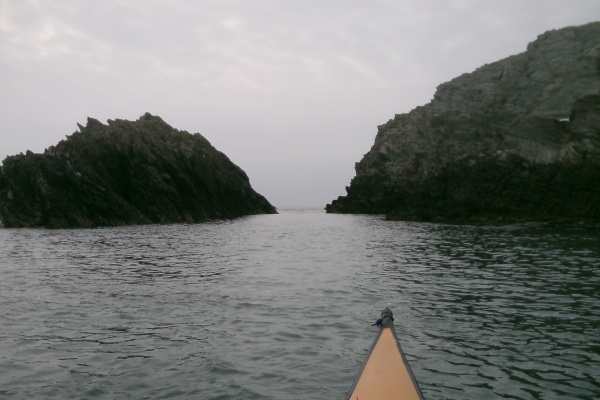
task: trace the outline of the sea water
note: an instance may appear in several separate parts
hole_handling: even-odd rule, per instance
[[[385,306],[393,309],[397,334],[426,399],[599,399],[600,395],[600,233],[591,231],[550,229],[529,225],[475,227],[387,221],[378,216],[325,214],[322,210],[280,210],[280,215],[265,215],[201,224],[159,225],[74,230],[0,229],[0,399],[343,399],[356,375],[376,332],[372,324]]]

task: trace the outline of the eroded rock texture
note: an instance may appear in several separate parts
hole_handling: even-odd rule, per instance
[[[41,154],[28,153],[5,158],[0,174],[0,219],[5,227],[87,227],[158,223],[192,222],[232,218],[251,214],[276,213],[275,208],[262,196],[253,190],[245,173],[222,153],[218,151],[201,135],[174,129],[158,117],[146,114],[136,121],[111,120],[105,125],[94,119],[88,118],[86,127],[79,125],[80,130]]]
[[[600,219],[600,22],[546,32],[527,47],[527,51],[487,65],[439,86],[431,103],[400,115],[380,126],[373,147],[356,166],[356,173],[346,194],[325,207],[328,212],[351,213],[383,213],[394,219],[470,223],[489,223],[523,221],[562,221],[596,225]]]

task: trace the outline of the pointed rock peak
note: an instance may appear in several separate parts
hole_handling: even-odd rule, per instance
[[[102,127],[103,125],[100,121],[94,118],[88,117],[87,119],[87,123],[86,128]]]
[[[138,119],[138,121],[151,121],[160,122],[164,123],[164,121],[161,117],[153,115],[148,112],[145,113],[145,114]]]
[[[134,122],[145,124],[155,124],[162,125],[170,129],[174,129],[160,117],[147,112],[137,120]]]
[[[160,117],[156,116],[153,115],[148,112],[146,112],[142,117],[141,115],[140,120],[151,120],[156,118],[160,119]]]

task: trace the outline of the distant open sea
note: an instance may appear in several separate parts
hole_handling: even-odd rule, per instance
[[[555,230],[528,225],[477,227],[387,221],[378,216],[325,214],[322,210],[288,209],[277,215],[252,216],[235,220],[198,224],[158,225],[74,230],[0,229],[0,399],[344,399],[375,335],[374,321],[385,306],[393,309],[397,333],[426,399],[600,399],[600,232]]]

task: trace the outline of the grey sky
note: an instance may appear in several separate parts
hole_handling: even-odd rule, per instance
[[[312,205],[323,206],[344,192],[354,174],[354,165],[372,146],[378,125],[431,100],[438,85],[482,65],[524,51],[528,43],[547,30],[600,20],[600,0],[374,0],[370,1],[338,0],[126,0],[0,0],[0,159],[28,150],[40,152],[77,130],[76,123],[85,124],[86,118],[135,120],[146,112],[158,115],[176,129],[199,132],[249,174],[253,187],[278,207]]]

